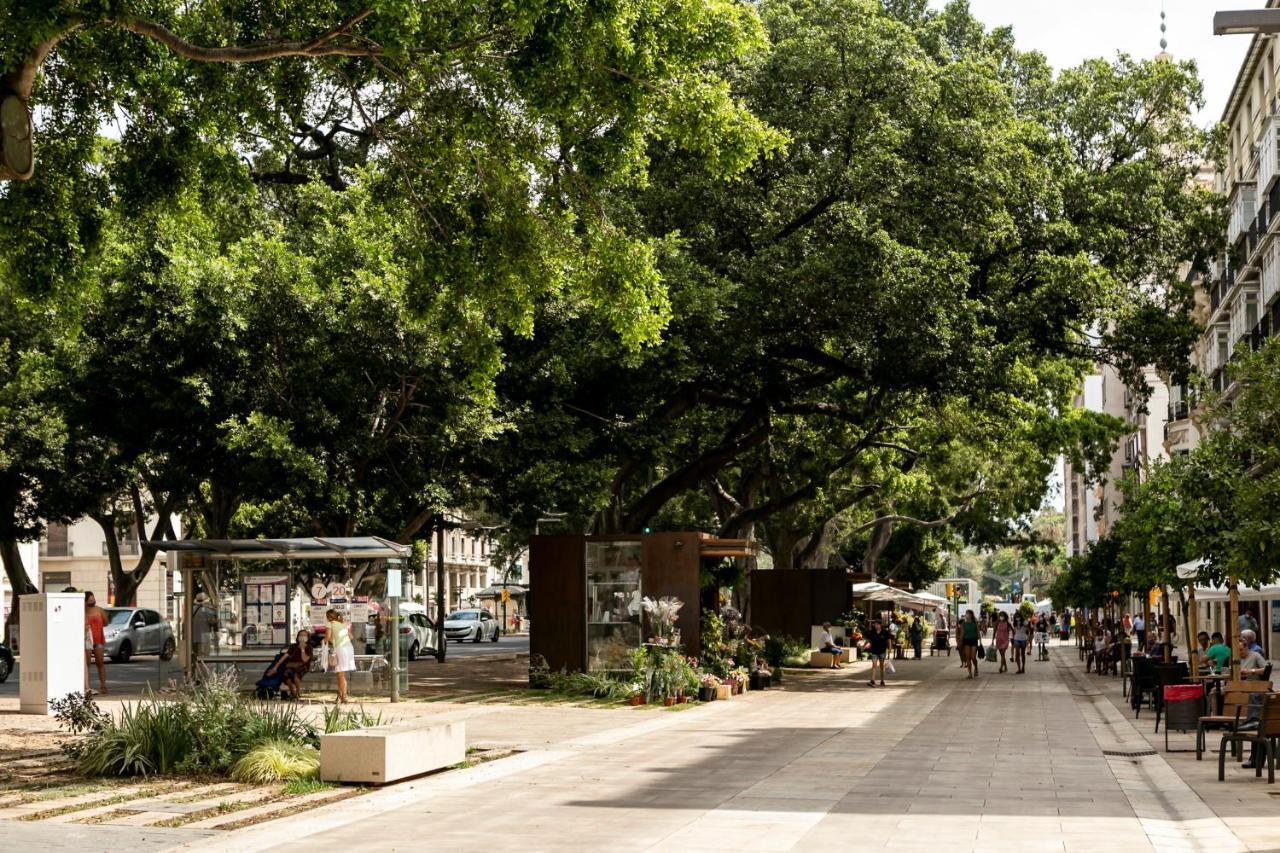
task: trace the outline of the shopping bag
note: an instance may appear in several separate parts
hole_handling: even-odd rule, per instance
[[[893,661],[891,657],[886,657],[885,662],[885,667],[889,673],[896,673],[896,670],[894,666]]]
[[[332,665],[330,660],[328,640],[321,643],[319,656],[320,664],[320,671],[327,673]]]
[[[986,651],[986,661],[989,663],[994,663],[997,659],[997,651],[993,643],[987,646]]]

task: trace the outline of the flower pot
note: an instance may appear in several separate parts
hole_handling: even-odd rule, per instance
[[[629,702],[630,706],[638,706],[644,704],[644,696],[639,694],[630,697]]]
[[[681,704],[686,704],[691,701],[691,697],[687,695],[682,694],[679,698]]]
[[[706,702],[714,701],[716,698],[716,688],[713,686],[701,686],[699,692],[699,701]]]
[[[672,707],[675,703],[675,697],[665,697],[663,701],[664,707]]]

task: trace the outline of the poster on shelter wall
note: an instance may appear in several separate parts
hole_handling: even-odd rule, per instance
[[[1280,633],[1280,601],[1273,600],[1271,603],[1271,629],[1273,633]]]

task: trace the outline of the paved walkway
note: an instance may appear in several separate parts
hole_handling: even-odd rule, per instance
[[[896,679],[885,690],[865,687],[863,663],[839,673],[819,673],[791,678],[787,688],[678,712],[622,712],[607,725],[573,731],[579,714],[565,716],[566,737],[511,731],[508,737],[528,751],[492,763],[380,791],[325,812],[312,812],[215,838],[188,840],[185,849],[307,850],[766,850],[1091,851],[1202,850],[1216,852],[1280,849],[1280,814],[1263,785],[1244,773],[1212,792],[1194,775],[1189,786],[1164,757],[1119,755],[1149,743],[1119,698],[1119,682],[1082,673],[1072,648],[1063,647],[1050,662],[1030,662],[1027,675],[998,674],[988,665],[977,680],[966,680],[956,657],[899,662]],[[500,743],[497,712],[486,716],[486,741]]]

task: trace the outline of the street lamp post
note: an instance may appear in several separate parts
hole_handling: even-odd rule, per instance
[[[1259,9],[1257,10],[1222,11],[1215,12],[1213,20],[1213,31],[1215,35],[1259,34],[1280,33],[1280,9]]]

